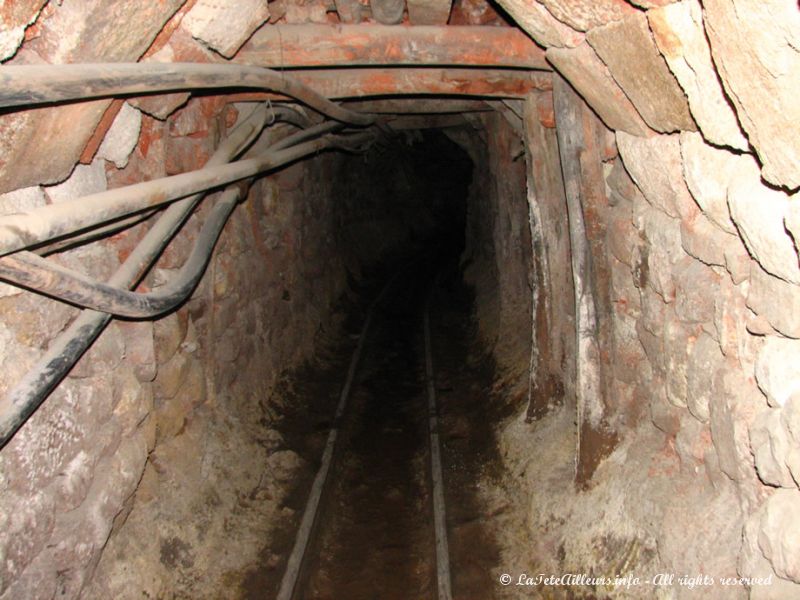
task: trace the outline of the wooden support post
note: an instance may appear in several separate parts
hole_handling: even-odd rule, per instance
[[[528,197],[532,247],[532,344],[530,394],[527,418],[532,421],[542,418],[551,408],[565,402],[575,410],[575,364],[572,359],[575,355],[575,310],[572,271],[570,260],[570,244],[566,203],[557,136],[549,113],[543,116],[541,106],[552,109],[552,93],[544,92],[527,96],[523,111],[528,169]]]
[[[576,468],[576,484],[582,488],[586,485],[600,462],[617,444],[616,434],[608,428],[606,421],[606,399],[608,395],[608,371],[602,363],[601,350],[608,347],[611,342],[609,331],[608,265],[600,247],[604,236],[603,202],[607,203],[602,168],[602,155],[598,145],[599,122],[585,103],[565,80],[556,76],[553,83],[555,116],[569,223],[576,320],[576,407],[578,427],[578,440]]]

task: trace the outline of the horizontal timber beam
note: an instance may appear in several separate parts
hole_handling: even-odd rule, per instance
[[[552,70],[544,57],[544,51],[517,28],[478,26],[408,26],[303,24],[265,26],[255,33],[234,58],[236,63],[274,68],[373,66],[434,66],[495,67]]]
[[[355,111],[376,114],[459,114],[469,112],[481,112],[494,111],[493,107],[488,105],[485,100],[475,99],[451,98],[447,99],[407,97],[403,98],[368,100],[350,100],[345,102],[344,106]]]

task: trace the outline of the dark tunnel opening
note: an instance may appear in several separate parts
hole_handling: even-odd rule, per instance
[[[489,597],[495,585],[489,574],[500,556],[480,490],[481,476],[497,476],[502,466],[492,426],[504,409],[486,398],[496,377],[491,351],[479,337],[476,325],[475,289],[464,280],[469,249],[468,222],[481,223],[475,203],[485,201],[481,175],[467,150],[441,130],[410,131],[360,156],[337,157],[333,189],[337,198],[340,243],[362,269],[353,279],[360,294],[347,319],[345,339],[328,340],[328,357],[286,380],[278,426],[288,449],[302,458],[303,469],[286,503],[293,510],[262,552],[262,563],[249,571],[242,586],[248,599],[281,593],[288,560],[298,542],[300,522],[314,495],[312,481],[324,468],[324,444],[335,428],[337,441],[294,589],[295,598],[403,598],[436,596],[438,576],[431,554],[436,546],[429,429],[424,319],[429,319],[430,351],[435,369],[431,382],[439,403],[436,412],[440,420],[442,492],[447,508],[447,534],[452,541],[453,589],[458,597]],[[338,414],[343,371],[363,337],[364,344],[345,410]],[[366,311],[371,321],[369,332],[361,329]],[[478,148],[484,142],[471,132]]]

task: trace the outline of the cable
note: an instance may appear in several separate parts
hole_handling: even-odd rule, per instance
[[[99,335],[111,319],[109,314],[84,309],[65,331],[52,340],[46,352],[0,402],[0,449],[4,446],[51,392]],[[177,201],[167,208],[155,224],[108,281],[109,285],[128,288],[136,286],[202,197],[201,193]],[[230,160],[249,146],[261,132],[266,118],[266,111],[260,107],[247,116],[222,143],[208,161],[209,165],[221,164]],[[291,136],[276,144],[282,147],[292,143]]]
[[[191,293],[201,278],[219,236],[238,199],[244,195],[237,186],[226,190],[215,204],[211,213],[207,218],[185,263],[171,281],[157,290],[149,293],[137,293],[101,282],[28,252],[20,252],[0,258],[0,278],[35,292],[47,295],[66,302],[119,316],[137,318],[150,318],[166,312],[181,304]],[[337,147],[358,150],[361,144],[369,141],[370,132],[363,132],[350,136],[327,136],[325,148]],[[310,141],[292,147],[293,157],[318,149],[318,144]]]
[[[88,63],[57,65],[4,65],[0,72],[0,107],[26,106],[125,95],[135,95],[196,89],[251,88],[275,91],[296,99],[331,119],[352,125],[367,126],[374,123],[375,116],[349,110],[327,99],[296,79],[266,68],[228,64],[171,63]]]

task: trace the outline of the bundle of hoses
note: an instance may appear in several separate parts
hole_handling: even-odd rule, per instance
[[[374,128],[340,135],[346,123],[362,127],[373,122],[372,116],[346,110],[282,75],[266,69],[209,65],[113,65],[64,65],[57,67],[8,67],[0,70],[0,107],[26,103],[66,101],[113,95],[196,88],[243,87],[268,88],[294,97],[334,120],[312,126],[301,114],[291,108],[259,106],[239,124],[200,170],[111,190],[0,218],[0,279],[87,309],[81,312],[71,325],[51,342],[45,353],[0,402],[0,447],[4,446],[53,390],[104,329],[113,315],[145,319],[167,312],[187,299],[201,278],[222,230],[251,178],[330,147],[358,151],[377,137]],[[54,243],[61,247],[79,240],[91,239],[140,221],[165,204],[170,204],[108,282],[101,282],[37,256],[35,248],[51,249]],[[132,292],[207,192],[226,186],[210,211],[182,268],[170,282],[149,293]],[[280,120],[305,129],[287,137],[252,158],[228,163],[252,144],[266,126]]]

